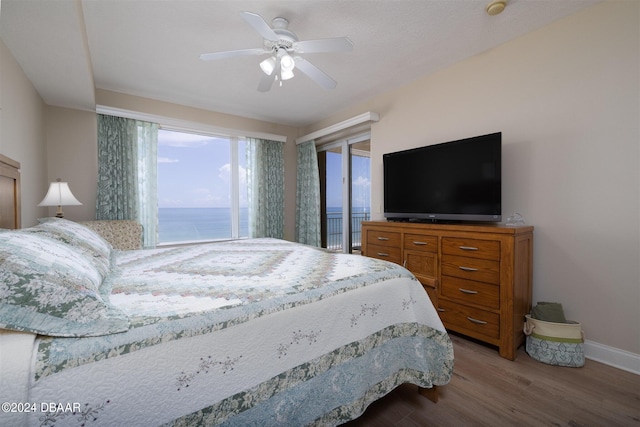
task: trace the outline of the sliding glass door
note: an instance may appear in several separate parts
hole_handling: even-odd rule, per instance
[[[322,246],[333,251],[348,253],[359,251],[361,246],[361,221],[370,219],[370,148],[369,134],[337,142],[319,146],[318,153],[321,187],[321,214]]]

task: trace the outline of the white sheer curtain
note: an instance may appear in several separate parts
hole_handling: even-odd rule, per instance
[[[308,141],[297,145],[297,186],[296,209],[296,241],[300,243],[321,247],[321,232],[320,209],[321,198],[320,191],[320,185],[317,153],[314,141]]]
[[[158,125],[154,123],[140,121],[136,121],[138,133],[138,162],[137,166],[138,178],[138,220],[143,226],[143,241],[144,247],[156,247],[158,239],[158,209],[157,186],[157,151]]]
[[[284,238],[284,142],[266,140],[254,138],[247,138],[247,180],[249,204],[249,237],[265,237]]]
[[[98,176],[96,210],[96,219],[130,219],[139,221],[144,227],[144,239],[143,243],[145,247],[155,247],[157,241],[157,124],[145,122],[113,116],[98,114]]]

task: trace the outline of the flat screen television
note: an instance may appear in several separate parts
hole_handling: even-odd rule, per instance
[[[490,134],[391,153],[383,154],[384,184],[384,214],[387,220],[400,221],[444,222],[501,222],[501,149],[502,141],[501,132]]]

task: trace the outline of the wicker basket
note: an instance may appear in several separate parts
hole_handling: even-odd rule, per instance
[[[530,357],[541,362],[552,365],[571,367],[580,367],[584,366],[584,335],[580,323],[576,322],[560,323],[548,322],[532,318],[530,315],[526,315],[526,321],[524,327],[524,332],[526,336],[526,350]]]

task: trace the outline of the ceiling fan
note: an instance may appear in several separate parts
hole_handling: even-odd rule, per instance
[[[294,69],[298,70],[305,74],[324,89],[333,89],[338,84],[331,77],[300,55],[307,53],[334,52],[348,52],[353,50],[353,43],[345,37],[300,41],[296,35],[288,29],[288,21],[283,17],[274,17],[271,28],[260,15],[249,12],[241,12],[242,17],[250,25],[264,38],[263,47],[201,54],[200,59],[205,61],[232,58],[240,56],[269,54],[270,56],[259,64],[264,73],[258,86],[258,91],[263,92],[269,91],[274,81],[278,79],[281,86],[283,81],[294,77]]]

